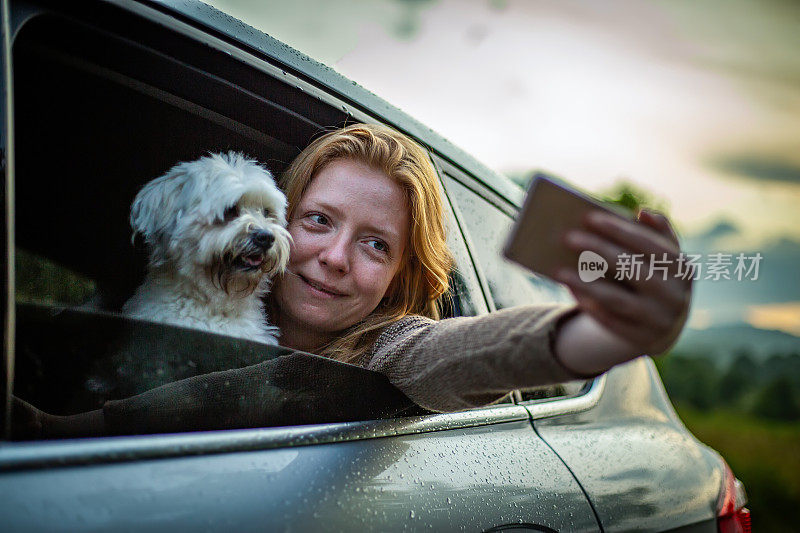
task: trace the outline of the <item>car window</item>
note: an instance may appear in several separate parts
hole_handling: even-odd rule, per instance
[[[445,171],[444,178],[448,195],[455,206],[471,242],[474,257],[482,270],[494,305],[498,309],[527,304],[574,303],[573,299],[566,289],[551,281],[536,275],[503,258],[502,251],[507,236],[513,223],[512,217]],[[576,395],[585,388],[585,380],[551,385],[520,391],[520,399],[525,401]]]
[[[141,187],[180,161],[191,161],[209,152],[240,151],[266,165],[277,176],[317,133],[353,120],[346,108],[298,80],[287,82],[281,69],[254,69],[221,52],[146,23],[103,19],[103,31],[52,14],[32,18],[18,33],[12,49],[14,59],[16,335],[14,395],[54,415],[69,415],[103,407],[107,417],[116,412],[113,433],[148,433],[361,420],[422,413],[380,374],[337,362],[247,340],[121,315],[121,308],[143,279],[147,257],[141,241],[132,241],[129,219],[132,200]],[[471,294],[480,294],[474,272],[457,268],[452,274],[452,298],[445,311],[449,315],[477,313]],[[116,400],[141,395],[122,412]],[[462,243],[454,247],[460,264],[466,254]]]
[[[441,317],[446,318],[460,316],[474,316],[485,311],[486,307],[481,297],[481,289],[472,260],[461,233],[451,206],[446,201],[445,212],[447,239],[447,244],[453,256],[455,266],[449,277],[450,289],[441,300]]]

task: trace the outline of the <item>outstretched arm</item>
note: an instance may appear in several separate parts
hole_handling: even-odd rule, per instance
[[[643,354],[657,355],[664,352],[675,342],[687,318],[691,297],[691,275],[677,278],[680,249],[677,237],[666,217],[652,212],[640,211],[637,222],[623,220],[595,210],[586,217],[584,231],[573,230],[564,236],[567,246],[577,251],[592,250],[606,259],[610,265],[616,265],[620,254],[645,254],[639,279],[626,280],[624,285],[601,278],[591,282],[582,282],[575,271],[564,269],[556,275],[572,292],[582,312],[570,318],[562,324],[556,339],[556,357],[568,368],[580,374],[598,373]],[[667,275],[657,272],[647,280],[649,261],[652,256],[660,261],[666,259]]]

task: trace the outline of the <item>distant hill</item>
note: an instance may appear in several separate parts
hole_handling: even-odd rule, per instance
[[[731,324],[716,326],[701,330],[687,328],[684,332],[673,350],[689,355],[701,355],[711,357],[719,366],[726,367],[741,351],[748,351],[756,360],[763,360],[774,354],[800,353],[800,338],[782,331],[756,328],[746,323],[735,323]]]

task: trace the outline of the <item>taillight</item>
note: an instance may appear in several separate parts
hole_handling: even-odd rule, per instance
[[[751,533],[751,522],[750,511],[744,505],[748,502],[743,484],[737,479],[728,465],[724,462],[724,475],[723,486],[717,504],[717,517],[718,531],[721,533]]]

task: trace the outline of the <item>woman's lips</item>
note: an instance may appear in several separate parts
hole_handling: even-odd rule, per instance
[[[331,296],[336,296],[338,297],[345,296],[345,294],[337,291],[331,287],[315,281],[305,277],[306,276],[298,275],[305,283],[315,290]]]

